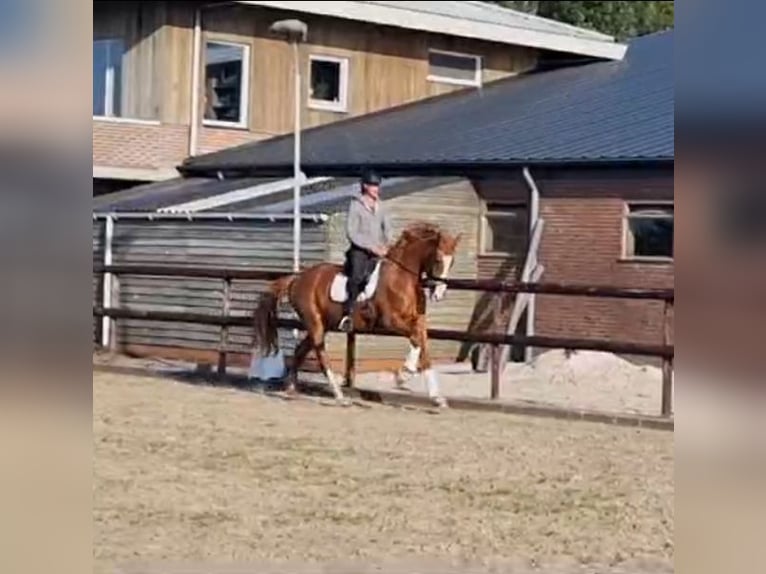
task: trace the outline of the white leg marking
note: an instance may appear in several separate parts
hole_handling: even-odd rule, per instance
[[[405,368],[412,373],[417,372],[418,361],[420,356],[421,350],[419,347],[414,346],[410,343],[410,349],[404,364]]]
[[[424,372],[426,383],[428,395],[431,399],[440,396],[440,392],[438,380],[434,369],[428,369]]]
[[[438,407],[447,407],[447,401],[441,394],[437,377],[434,369],[427,369],[424,374],[425,374],[427,388],[429,397]]]
[[[332,370],[325,370],[325,374],[332,388],[336,400],[340,401],[344,401],[344,396]]]

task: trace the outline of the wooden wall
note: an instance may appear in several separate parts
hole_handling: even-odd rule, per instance
[[[229,5],[204,9],[203,39],[246,43],[251,49],[249,115],[248,131],[263,137],[292,130],[293,114],[293,79],[291,50],[286,43],[272,37],[268,31],[269,24],[281,18],[299,17],[309,24],[309,41],[301,47],[301,67],[308,73],[310,54],[349,58],[348,114],[308,109],[308,87],[304,81],[304,125],[313,126],[455,90],[463,87],[427,81],[428,49],[432,48],[478,54],[484,56],[484,82],[530,69],[536,62],[536,51],[527,48],[499,45],[477,40],[468,40],[258,7]],[[118,1],[94,3],[94,38],[119,36],[125,39],[129,51],[124,62],[129,71],[125,79],[126,115],[137,119],[155,119],[165,123],[186,124],[190,122],[190,91],[192,67],[194,10],[198,2],[154,2]],[[204,48],[201,75],[204,79]],[[200,97],[200,118],[204,98]]]
[[[308,86],[303,86],[306,125],[313,126],[337,120],[350,115],[363,114],[457,89],[455,85],[439,84],[427,81],[429,48],[476,53],[485,56],[484,80],[488,81],[528,69],[536,62],[535,51],[526,48],[494,45],[486,42],[463,40],[436,35],[302,14],[296,14],[255,7],[232,7],[210,11],[205,18],[205,38],[247,43],[251,48],[251,96],[250,131],[280,134],[291,129],[293,118],[292,56],[289,46],[269,35],[268,26],[278,18],[299,17],[309,25],[309,41],[301,47],[301,65],[304,72],[309,72],[309,55],[324,55],[349,58],[348,114],[307,109]]]

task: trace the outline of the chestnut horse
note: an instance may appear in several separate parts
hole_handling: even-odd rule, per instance
[[[456,249],[462,234],[453,236],[433,224],[415,223],[404,230],[383,259],[379,260],[358,301],[352,320],[354,331],[381,327],[400,333],[410,341],[410,352],[395,378],[400,388],[418,369],[418,359],[426,380],[429,397],[437,406],[446,407],[446,400],[442,397],[436,375],[431,365],[428,348],[426,318],[426,296],[421,281],[423,276],[446,279],[453,264]],[[285,296],[303,322],[307,334],[296,348],[288,377],[287,393],[295,393],[298,370],[312,348],[339,404],[348,404],[330,364],[325,347],[326,331],[336,328],[342,316],[342,302],[345,294],[345,278],[342,265],[324,262],[273,281],[254,311],[254,347],[261,356],[270,356],[278,351],[277,318],[278,304]],[[446,293],[446,284],[438,281],[429,288],[431,300],[440,301]]]

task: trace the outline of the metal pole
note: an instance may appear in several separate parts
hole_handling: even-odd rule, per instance
[[[294,134],[294,159],[293,174],[294,208],[293,212],[294,222],[293,251],[293,271],[298,272],[300,267],[301,212],[300,203],[300,192],[301,188],[300,171],[301,152],[300,147],[301,143],[300,138],[301,90],[301,79],[299,57],[299,43],[293,40],[293,53],[295,82],[295,106],[294,115],[295,119]]]

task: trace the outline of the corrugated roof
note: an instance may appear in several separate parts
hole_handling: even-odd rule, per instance
[[[93,198],[93,213],[210,213],[252,213],[263,210],[266,206],[287,202],[291,205],[293,196],[292,179],[274,178],[240,178],[234,179],[200,178],[190,177],[170,180],[143,185]],[[316,178],[307,180],[301,191],[303,200],[309,204],[314,194],[321,194],[353,184],[358,185],[358,179]]]
[[[615,42],[613,37],[595,31],[577,27],[510,9],[477,1],[339,1],[325,2],[290,0],[239,0],[240,4],[255,5],[353,20],[467,38],[473,38],[513,45],[517,45],[607,59],[620,59],[624,56],[625,46]]]
[[[179,178],[141,185],[124,190],[94,197],[92,206],[94,212],[107,212],[111,211],[130,212],[148,212],[155,211],[178,204],[222,194],[252,186],[275,181],[280,178],[263,178],[229,179],[221,180],[213,178]]]
[[[370,164],[390,174],[421,173],[425,170],[463,168],[467,166],[653,161],[674,159],[674,95],[673,34],[671,30],[633,40],[625,60],[618,62],[604,62],[529,74],[496,82],[480,90],[454,93],[306,130],[302,140],[302,169],[309,175],[347,173]],[[289,173],[292,169],[293,137],[287,135],[189,159],[178,169],[190,175],[219,170],[243,175]]]

